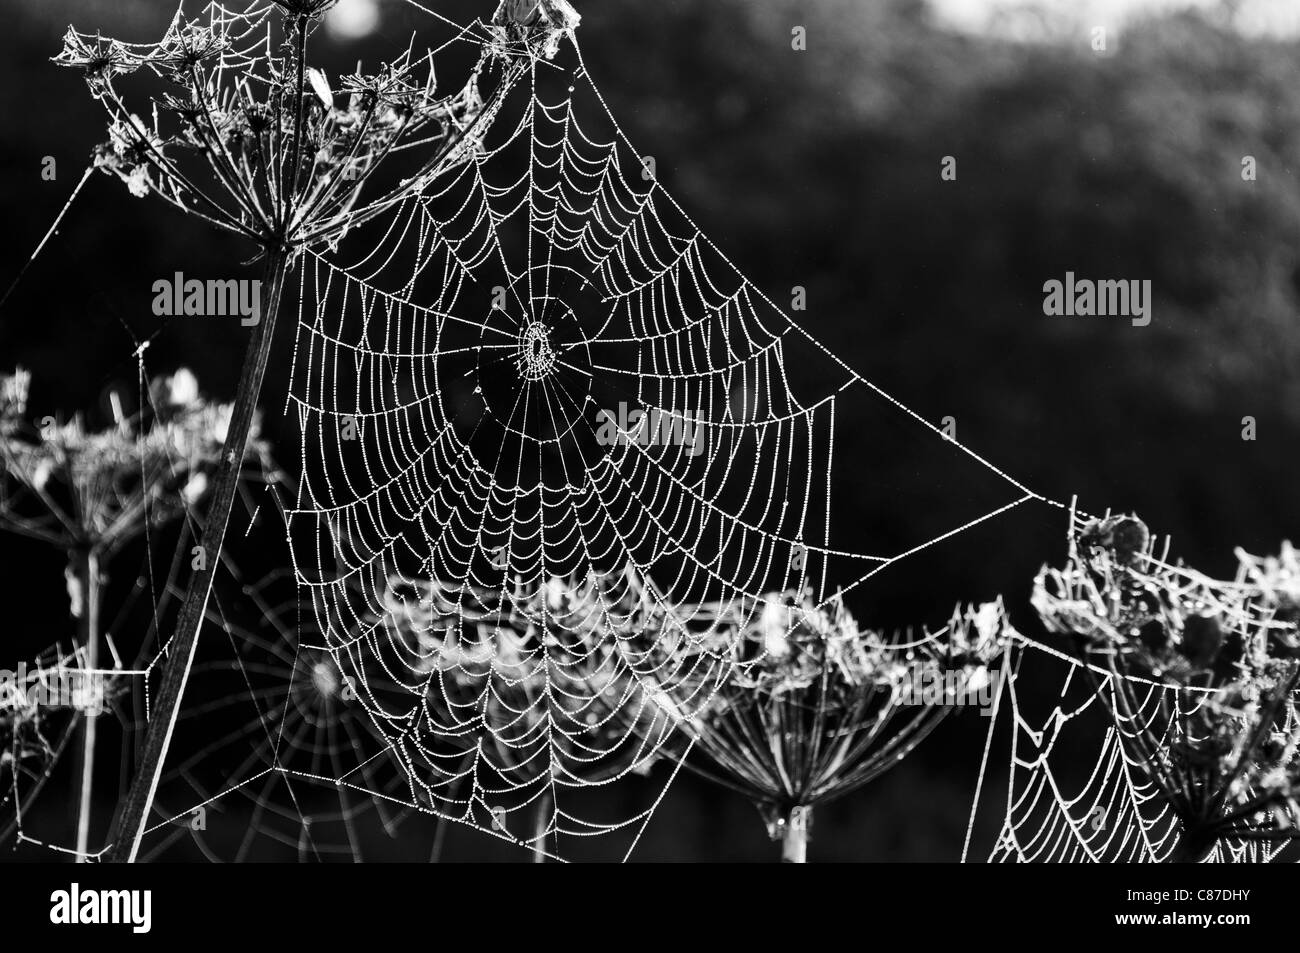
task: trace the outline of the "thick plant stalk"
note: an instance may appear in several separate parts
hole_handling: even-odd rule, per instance
[[[106,859],[112,862],[135,862],[178,716],[180,703],[194,658],[198,635],[206,610],[240,476],[252,424],[270,354],[289,261],[288,251],[282,248],[268,249],[263,284],[264,313],[255,327],[245,357],[229,427],[200,543],[202,562],[192,578],[180,612],[144,742],[144,748],[133,781],[115,819]]]
[[[797,806],[791,810],[785,821],[782,843],[782,863],[806,863],[808,841],[811,823],[811,807]]]
[[[103,699],[98,690],[101,683],[99,673],[99,623],[100,579],[98,555],[92,548],[74,554],[76,578],[81,588],[82,601],[80,625],[83,644],[86,650],[84,671],[86,681],[80,685],[87,707],[83,723],[76,851],[78,863],[88,862],[91,809],[93,802],[93,781],[98,717]]]

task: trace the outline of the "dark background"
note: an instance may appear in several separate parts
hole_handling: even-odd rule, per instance
[[[1210,573],[1231,573],[1235,545],[1260,553],[1300,534],[1300,502],[1293,491],[1300,434],[1300,248],[1300,180],[1300,46],[1293,40],[1243,37],[1215,14],[1181,14],[1127,24],[1108,55],[1095,55],[1085,32],[1029,43],[943,31],[920,0],[657,0],[585,2],[580,38],[588,68],[632,141],[657,159],[659,179],[733,261],[778,303],[798,284],[809,289],[802,324],[850,365],[932,421],[954,415],[960,440],[1045,496],[1139,513],[1191,563]],[[0,314],[0,368],[20,364],[33,371],[33,414],[101,408],[110,387],[135,393],[135,345],[150,335],[149,373],[190,366],[207,392],[229,400],[246,339],[228,326],[154,318],[151,282],[175,271],[228,274],[251,250],[97,175]],[[143,0],[8,0],[0,44],[0,283],[8,284],[65,200],[105,130],[80,76],[48,63],[68,22],[128,40],[155,40],[175,7]],[[919,752],[869,788],[818,812],[812,859],[951,860],[959,854],[986,722],[970,716],[951,719]],[[1064,513],[1036,505],[985,525],[855,591],[849,604],[865,625],[942,624],[955,602],[1003,596],[1021,628],[1035,632],[1026,597],[1036,568],[1064,553]],[[774,856],[756,812],[741,799],[683,776],[661,806],[634,855],[637,859],[766,859]],[[60,555],[11,536],[0,539],[0,664],[71,634]],[[835,499],[840,523],[889,538],[934,499],[903,494],[887,513],[868,506],[874,480],[906,487],[919,461],[877,452],[843,401]],[[1065,274],[1152,280],[1155,319],[1143,329],[1121,319],[1044,317],[1042,282]],[[316,52],[331,71],[404,47],[419,14],[389,0],[377,33],[361,41],[322,40]],[[283,408],[291,321],[263,399],[276,456],[294,470],[297,436]],[[518,853],[469,829],[450,831],[447,859],[516,858]],[[428,853],[427,829],[375,841],[366,856],[420,859]],[[59,831],[63,791],[51,786],[45,831]],[[437,8],[461,21],[494,5],[463,2]],[[791,51],[791,26],[807,26],[808,51]],[[41,181],[41,157],[56,157],[58,180]],[[957,157],[957,181],[940,181],[940,161]],[[1242,181],[1241,158],[1256,157],[1258,181]],[[998,819],[987,817],[977,833],[984,853]],[[1240,438],[1245,415],[1257,419],[1258,440]],[[126,554],[121,575],[129,583],[141,554]],[[181,840],[167,856],[199,857]],[[293,855],[277,842],[258,857]],[[49,857],[28,845],[17,856]]]

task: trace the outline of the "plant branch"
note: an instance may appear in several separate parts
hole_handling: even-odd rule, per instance
[[[82,592],[81,634],[85,655],[85,663],[82,670],[91,683],[80,685],[87,707],[84,718],[77,825],[77,863],[87,862],[89,853],[90,818],[93,802],[93,781],[100,698],[94,694],[94,689],[99,683],[99,626],[100,576],[98,555],[92,548],[74,553],[75,569]]]
[[[289,254],[285,248],[268,248],[264,284],[267,307],[252,335],[242,369],[234,407],[200,544],[203,561],[192,579],[179,615],[154,708],[154,716],[147,730],[141,759],[129,790],[120,807],[110,836],[111,844],[106,859],[113,862],[135,862],[174,729],[196,648],[239,481],[253,419],[268,363],[283,294]]]

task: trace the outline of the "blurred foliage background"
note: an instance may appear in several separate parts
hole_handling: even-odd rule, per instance
[[[798,319],[850,365],[932,421],[955,416],[959,439],[1046,496],[1141,513],[1156,532],[1173,534],[1175,551],[1206,572],[1230,572],[1234,545],[1259,553],[1300,535],[1300,500],[1294,492],[1300,431],[1300,179],[1300,45],[1293,39],[1237,33],[1218,10],[1170,13],[1115,27],[1105,56],[1093,52],[1086,30],[1024,40],[946,30],[923,0],[602,0],[579,4],[586,63],[633,142],[656,158],[661,181],[736,264],[778,302],[805,285],[809,307]],[[252,251],[98,176],[0,314],[0,364],[33,370],[35,413],[103,406],[109,387],[134,392],[136,343],[156,334],[147,355],[151,374],[188,364],[214,397],[229,398],[245,341],[224,324],[154,318],[151,282],[174,272],[229,275]],[[10,0],[0,43],[0,282],[9,282],[57,212],[103,134],[102,115],[78,76],[48,63],[68,22],[128,40],[159,36],[175,5],[149,0]],[[813,860],[957,858],[986,722],[972,716],[953,720],[894,773],[817,817]],[[955,602],[1006,594],[1014,620],[1034,632],[1024,596],[1040,563],[1063,558],[1065,516],[1039,508],[996,521],[855,593],[850,603],[865,625],[940,624]],[[641,859],[766,859],[775,855],[755,812],[738,799],[685,778],[667,798],[636,854]],[[912,513],[944,502],[910,490],[919,461],[872,452],[871,434],[842,403],[835,502],[842,527],[899,536]],[[59,563],[18,540],[0,539],[6,629],[42,638],[71,636]],[[1069,271],[1081,277],[1151,280],[1155,318],[1143,329],[1123,319],[1044,317],[1042,284]],[[325,66],[336,71],[405,45],[420,14],[398,0],[382,0],[373,29],[339,30],[318,48]],[[268,434],[291,469],[297,441],[290,422],[279,420],[290,361],[283,349],[267,387]],[[452,834],[448,857],[514,856],[466,830]],[[490,14],[493,3],[439,3],[455,19]],[[881,513],[870,487],[894,486],[898,504]],[[792,26],[807,27],[808,51],[791,50]],[[943,157],[956,157],[957,181],[940,180]],[[41,180],[42,157],[56,158],[58,180]],[[1244,416],[1256,418],[1258,439],[1242,440]],[[1244,156],[1255,157],[1257,180],[1242,180]]]

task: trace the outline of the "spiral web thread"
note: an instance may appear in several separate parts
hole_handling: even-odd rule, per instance
[[[550,810],[545,837],[593,835],[647,822],[649,809],[622,820],[587,821],[564,808],[574,790],[644,771],[684,721],[698,715],[732,665],[729,654],[704,651],[710,619],[755,613],[765,592],[810,588],[819,604],[906,557],[1032,500],[1048,503],[849,369],[740,274],[661,187],[652,160],[632,149],[587,72],[575,41],[553,62],[539,60],[497,108],[487,134],[464,164],[349,247],[305,255],[290,401],[303,433],[304,475],[297,506],[288,512],[296,572],[315,609],[323,642],[312,647],[334,657],[410,780],[416,799],[475,826],[500,830],[502,818],[524,808]],[[851,391],[952,450],[948,465],[981,471],[1003,489],[997,506],[959,518],[900,552],[863,554],[831,540],[830,488],[837,402]],[[665,651],[664,632],[682,640],[695,652]]]
[[[218,658],[199,662],[156,808],[166,819],[151,828],[147,855],[164,853],[196,811],[245,799],[253,817],[233,856],[244,857],[266,836],[312,858],[361,855],[357,823],[374,815],[392,835],[412,816],[456,820],[508,841],[559,855],[560,839],[630,830],[632,851],[668,787],[631,781],[644,806],[612,818],[581,791],[643,775],[664,750],[681,761],[685,723],[700,714],[736,664],[732,652],[716,651],[718,618],[740,627],[763,610],[765,592],[808,589],[819,606],[900,561],[1030,502],[1064,506],[1035,493],[848,367],[743,276],[662,188],[653,159],[632,147],[590,77],[571,34],[554,61],[535,60],[514,91],[494,103],[487,132],[448,175],[328,250],[306,251],[296,266],[300,305],[289,409],[301,429],[304,472],[295,503],[283,510],[298,593],[290,601],[263,591],[283,580],[244,586],[258,621],[231,619],[230,600],[215,595],[204,643]],[[842,399],[871,402],[893,429],[936,444],[946,473],[980,487],[929,520],[901,550],[860,552],[857,529],[833,530],[831,504],[837,407]],[[256,75],[265,58],[262,4],[238,13],[213,3],[208,16],[238,42],[220,54],[223,67]],[[167,645],[156,641],[132,669],[144,706]],[[453,42],[496,43],[490,24],[459,27]],[[208,856],[221,853],[188,828]],[[151,592],[159,606],[180,591]]]

